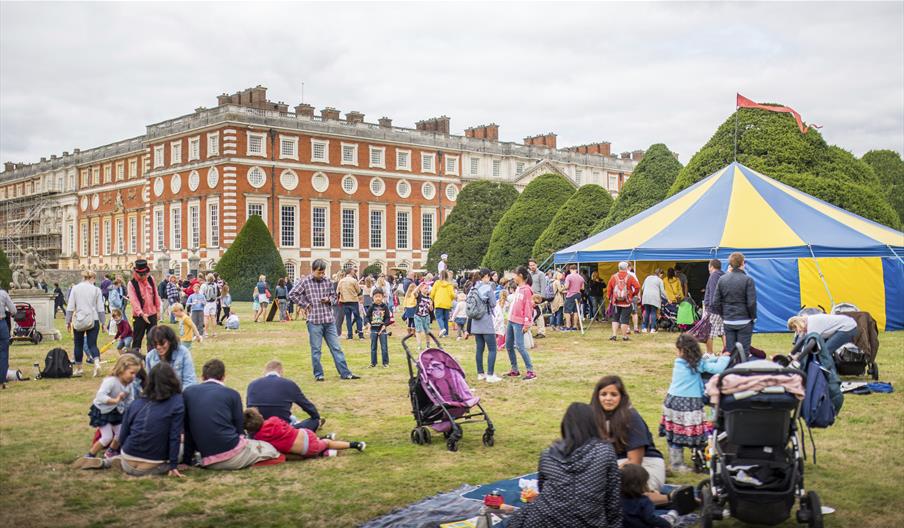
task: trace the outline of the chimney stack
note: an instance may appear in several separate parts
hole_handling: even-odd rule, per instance
[[[63,157],[67,157],[69,156],[69,152],[68,151],[64,151],[63,153]]]
[[[528,146],[537,146],[556,149],[556,141],[557,135],[554,133],[547,133],[524,138],[524,144]]]
[[[639,161],[643,159],[645,152],[644,150],[633,150],[631,154],[631,159],[635,161]]]
[[[623,152],[620,154],[620,158],[624,160],[632,159],[631,158],[631,153],[629,152]]]
[[[418,131],[439,133],[445,135],[449,135],[450,131],[450,118],[444,115],[416,122],[416,128]]]
[[[76,154],[80,153],[80,149],[78,148],[74,148],[73,153]]]
[[[352,111],[347,113],[346,114],[346,121],[350,124],[358,124],[364,122],[364,114],[360,112],[356,111]]]
[[[491,124],[472,127],[465,130],[465,136],[470,138],[487,140],[497,142],[499,137],[499,125],[492,123]]]
[[[7,172],[13,171],[16,167],[15,163],[14,162],[6,161],[8,162],[4,162],[4,171]]]
[[[321,119],[324,121],[334,120],[337,121],[340,119],[340,111],[332,107],[326,107],[321,110]]]
[[[41,164],[42,163],[47,161],[47,158],[45,157],[41,157],[40,160]]]
[[[383,128],[392,128],[392,119],[384,116],[384,117],[379,118],[378,122],[380,127]]]
[[[294,107],[296,116],[301,117],[313,118],[315,107],[309,104],[302,103]]]

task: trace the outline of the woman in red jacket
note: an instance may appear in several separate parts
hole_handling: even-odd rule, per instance
[[[524,380],[531,380],[536,378],[530,356],[524,341],[524,335],[529,332],[533,319],[533,305],[530,273],[526,267],[520,265],[515,271],[515,278],[516,290],[511,298],[509,321],[506,328],[506,337],[505,344],[512,367],[509,376],[517,376],[521,374],[518,370],[517,358],[514,351],[516,346],[524,362],[527,370]]]

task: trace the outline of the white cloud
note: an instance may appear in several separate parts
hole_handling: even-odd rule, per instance
[[[503,140],[520,141],[524,136],[552,131],[558,133],[560,146],[608,139],[617,152],[665,142],[686,162],[733,110],[736,90],[757,101],[780,102],[798,109],[807,121],[822,124],[826,140],[859,154],[876,147],[904,151],[904,3],[706,3],[489,3],[243,4],[213,2],[196,4],[0,3],[0,160],[30,161],[76,147],[86,149],[140,134],[148,124],[189,113],[199,106],[215,106],[215,95],[261,84],[268,86],[270,99],[298,104],[303,80],[307,103],[365,112],[369,121],[386,114],[402,127],[434,115],[450,115],[454,131],[491,121],[500,124]]]

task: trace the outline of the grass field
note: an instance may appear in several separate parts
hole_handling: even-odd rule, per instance
[[[479,484],[534,471],[540,451],[556,438],[563,410],[572,401],[588,401],[597,378],[614,372],[624,377],[635,405],[653,429],[671,376],[674,334],[639,336],[629,344],[609,343],[604,327],[597,325],[585,335],[553,333],[532,352],[539,378],[531,382],[508,380],[495,385],[475,385],[497,427],[496,446],[488,449],[481,444],[481,428],[467,428],[459,452],[448,452],[443,441],[420,447],[408,441],[413,422],[406,388],[408,373],[397,333],[390,340],[391,369],[369,370],[369,341],[342,342],[350,365],[364,379],[341,382],[325,352],[326,383],[312,382],[307,336],[303,322],[250,324],[250,304],[237,304],[244,326],[236,333],[219,332],[219,336],[193,348],[197,371],[206,359],[219,357],[227,363],[227,384],[243,393],[270,358],[278,358],[328,420],[326,428],[346,439],[366,439],[367,452],[228,473],[191,469],[185,478],[130,478],[111,471],[98,472],[70,470],[69,464],[88,449],[92,433],[86,414],[100,380],[90,378],[17,382],[0,394],[0,505],[4,526],[96,526],[106,528],[139,524],[154,526],[354,526],[396,508],[466,483]],[[849,396],[834,427],[813,432],[818,450],[818,465],[806,462],[806,484],[838,512],[826,518],[827,526],[904,527],[904,405],[904,333],[881,334],[880,366],[883,380],[892,382],[900,391],[890,395]],[[50,347],[46,343],[39,346],[17,344],[11,347],[11,365],[29,373]],[[462,364],[475,384],[473,342],[451,340],[444,345]],[[787,350],[789,335],[756,335],[753,344],[773,354]],[[498,355],[497,372],[508,371],[507,355]],[[64,335],[63,347],[71,351],[72,338]],[[692,483],[701,477],[689,476],[674,481]]]

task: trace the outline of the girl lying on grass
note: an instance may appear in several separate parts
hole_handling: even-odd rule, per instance
[[[244,427],[248,434],[255,440],[268,442],[280,452],[284,454],[298,455],[303,458],[314,458],[320,456],[332,457],[337,455],[338,450],[356,449],[360,452],[365,451],[366,443],[362,441],[347,442],[335,440],[333,433],[320,439],[313,431],[306,429],[296,429],[279,417],[273,416],[265,420],[257,408],[251,407],[244,411]]]

